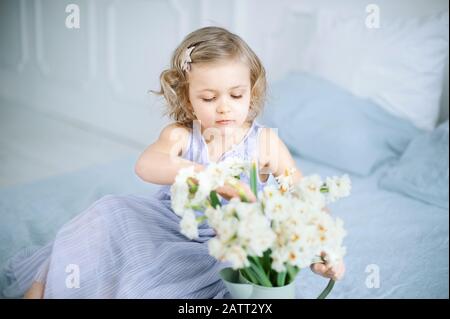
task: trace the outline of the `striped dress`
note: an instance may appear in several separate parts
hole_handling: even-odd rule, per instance
[[[26,249],[9,260],[5,269],[8,283],[3,292],[4,297],[21,297],[35,280],[45,283],[44,298],[228,298],[228,292],[218,274],[222,268],[228,266],[209,255],[207,241],[216,234],[205,222],[199,226],[199,239],[190,240],[180,233],[180,218],[172,211],[170,203],[170,185],[163,185],[153,196],[147,197],[132,195],[108,195],[101,198],[62,227],[58,232],[54,240],[43,247]],[[257,154],[257,140],[261,125],[254,120],[251,126],[240,143],[222,155],[220,161],[230,156],[238,156],[245,159],[253,159]],[[204,165],[209,163],[207,147],[199,126],[194,125],[189,140],[189,146],[183,157]],[[258,189],[266,185],[258,179]]]

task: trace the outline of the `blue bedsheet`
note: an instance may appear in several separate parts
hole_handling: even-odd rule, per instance
[[[380,189],[376,183],[388,166],[383,166],[368,177],[359,177],[351,175],[352,181],[352,195],[333,204],[330,208],[333,214],[343,219],[348,234],[344,241],[347,247],[346,266],[346,277],[336,284],[329,298],[449,298],[449,212],[445,209],[396,193]],[[299,275],[304,279],[297,288],[298,294],[307,298],[314,298],[325,285],[324,280],[313,275],[308,270]],[[305,174],[317,173],[323,176],[338,175],[344,172],[296,157],[298,164]],[[379,271],[379,283],[374,277]]]
[[[117,194],[128,193],[144,195],[149,194],[155,190],[157,185],[146,183],[139,179],[134,173],[135,156],[113,160],[109,163],[97,165],[70,173],[48,178],[28,184],[5,188],[0,188],[0,267],[10,257],[22,248],[34,245],[41,246],[53,239],[59,228],[77,214],[87,208],[98,199],[107,194]],[[4,278],[0,272],[0,293]]]

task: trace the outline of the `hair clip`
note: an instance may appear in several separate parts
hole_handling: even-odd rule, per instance
[[[181,67],[183,71],[190,71],[191,67],[190,62],[192,62],[190,55],[194,49],[196,47],[194,46],[191,47],[186,49],[185,53],[182,60]]]

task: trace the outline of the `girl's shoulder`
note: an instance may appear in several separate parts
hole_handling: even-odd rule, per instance
[[[161,134],[163,136],[169,137],[174,134],[178,134],[181,137],[189,137],[192,131],[192,128],[184,126],[178,123],[175,122],[173,123],[168,124],[162,129]]]
[[[187,127],[175,122],[166,125],[162,130],[160,134],[160,139],[166,141],[172,145],[174,144],[179,146],[181,153],[184,153],[187,149],[189,145],[191,133],[192,133],[192,128]]]

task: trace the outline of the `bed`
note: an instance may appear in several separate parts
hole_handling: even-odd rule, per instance
[[[448,298],[449,293],[448,268],[448,247],[449,219],[447,210],[401,194],[380,189],[377,182],[387,167],[380,167],[375,173],[366,177],[351,175],[353,188],[351,197],[340,201],[330,208],[333,214],[342,218],[348,233],[345,242],[348,252],[346,258],[347,273],[344,279],[336,285],[329,298]],[[44,244],[53,238],[58,228],[101,196],[111,193],[130,193],[148,196],[156,190],[157,186],[140,181],[133,173],[133,165],[135,158],[131,157],[115,161],[107,165],[98,166],[51,178],[24,186],[0,190],[0,208],[3,213],[0,234],[0,264],[4,262],[21,248]],[[326,285],[326,280],[315,275],[304,269],[297,279],[297,298],[315,298]],[[316,173],[325,176],[344,174],[343,171],[297,156],[295,160],[304,174]],[[379,274],[379,280],[371,281],[370,276]],[[3,274],[1,274],[1,289],[5,284]]]
[[[331,208],[332,212],[343,219],[348,235],[345,241],[348,253],[346,257],[346,277],[336,285],[330,298],[448,298],[449,293],[448,272],[448,241],[449,223],[448,210],[412,198],[401,194],[380,189],[377,182],[387,167],[383,167],[370,176],[362,178],[352,175],[353,189],[351,197],[341,201]],[[297,289],[298,297],[315,298],[324,284],[323,279],[318,278],[309,271],[305,271],[301,274]],[[305,173],[318,173],[325,176],[344,173],[343,172],[320,164],[297,157],[296,161]],[[379,280],[372,281],[371,277],[379,275]]]

